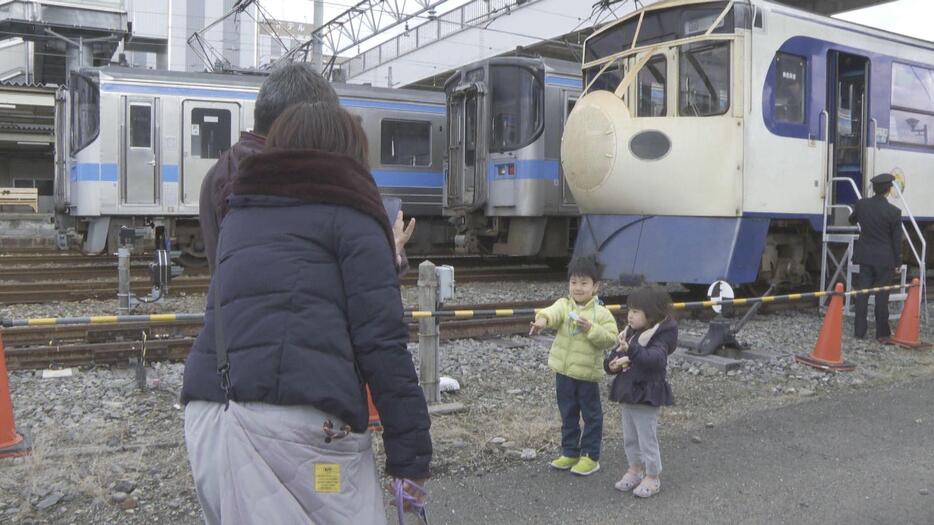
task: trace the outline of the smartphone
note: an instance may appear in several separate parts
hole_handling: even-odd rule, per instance
[[[389,220],[391,226],[395,221],[399,211],[401,210],[402,204],[402,200],[397,197],[382,197],[382,201],[383,205],[386,210]]]

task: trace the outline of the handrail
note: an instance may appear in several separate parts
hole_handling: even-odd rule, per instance
[[[919,294],[919,306],[923,311],[923,316],[926,322],[928,319],[926,289],[927,284],[926,271],[927,244],[925,238],[904,197],[898,184],[893,184],[892,186],[904,210],[918,237],[921,246],[920,253],[908,234],[909,233],[903,222],[899,222],[918,265],[922,289],[922,293]]]
[[[870,164],[869,174],[872,176],[875,176],[876,170],[876,152],[878,149],[878,145],[876,135],[878,131],[878,123],[876,118],[870,118],[869,121],[872,126],[871,143],[869,149],[871,150],[872,160]]]
[[[824,183],[824,188],[825,206],[829,203],[826,197],[828,188],[827,187],[827,182],[830,178],[829,167],[829,113],[825,110],[820,111],[820,120],[818,134],[823,128],[824,136],[821,141],[824,145],[822,152],[822,158],[821,179]]]

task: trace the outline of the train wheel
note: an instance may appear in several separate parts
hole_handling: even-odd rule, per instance
[[[207,268],[208,264],[206,257],[194,255],[190,253],[182,252],[177,259],[178,263],[184,268],[199,269]]]

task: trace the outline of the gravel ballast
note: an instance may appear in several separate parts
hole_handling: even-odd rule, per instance
[[[10,383],[18,428],[31,436],[35,450],[31,457],[0,460],[0,523],[202,523],[183,443],[183,408],[176,403],[184,367],[180,363],[156,363],[147,369],[148,389],[139,391],[134,370],[127,368],[73,369],[71,377],[43,378],[42,371],[12,371]],[[934,351],[900,349],[852,339],[852,322],[844,323],[844,357],[858,367],[850,373],[824,373],[793,362],[792,354],[812,352],[822,320],[815,309],[779,311],[756,316],[738,337],[752,349],[776,353],[772,360],[744,361],[740,369],[726,373],[673,356],[668,369],[677,405],[664,409],[660,421],[661,446],[674,433],[686,433],[703,444],[709,429],[747,413],[803,402],[880,384],[934,377]],[[467,411],[433,418],[432,434],[435,446],[434,476],[479,475],[508,463],[551,460],[558,451],[561,424],[554,398],[554,374],[545,366],[552,338],[547,334],[531,338],[518,336],[486,340],[461,340],[444,343],[440,351],[441,373],[459,381],[460,392],[441,395],[443,401],[464,403]],[[564,294],[566,283],[480,283],[461,286],[458,291],[461,304],[550,299]],[[111,314],[114,302],[89,302],[10,306],[0,309],[2,317]],[[604,382],[605,443],[621,441],[618,405],[607,401]],[[148,307],[155,311],[201,311],[204,296],[191,296]],[[703,335],[706,324],[685,318],[679,323],[682,332]],[[925,327],[922,340],[934,341],[931,327]],[[417,345],[409,345],[418,366]],[[622,289],[605,291],[605,295],[626,293]]]

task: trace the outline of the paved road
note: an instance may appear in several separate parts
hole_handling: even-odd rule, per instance
[[[700,431],[701,444],[692,443],[688,434],[662,443],[664,471],[662,493],[648,501],[614,491],[613,484],[621,475],[624,463],[621,445],[611,445],[603,452],[602,471],[586,479],[549,469],[543,461],[514,467],[500,473],[431,482],[430,523],[480,523],[484,524],[563,523],[755,523],[934,524],[934,379],[904,385],[863,391],[750,415],[729,424]]]

